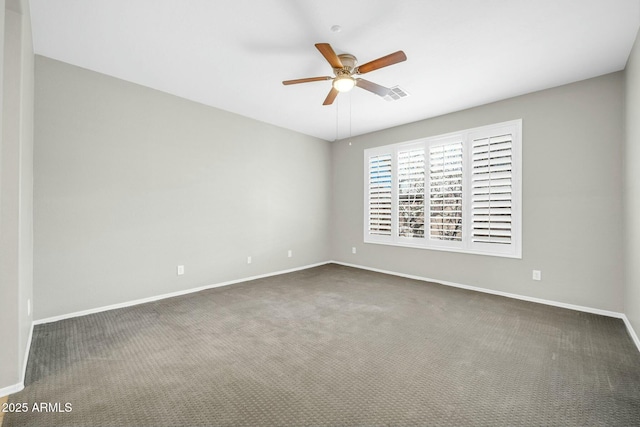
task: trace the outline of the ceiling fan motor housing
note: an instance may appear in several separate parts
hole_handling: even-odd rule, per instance
[[[348,54],[340,54],[342,55],[338,55],[338,57],[344,68],[340,69],[333,69],[335,70],[337,76],[339,71],[347,70],[350,75],[353,72],[357,63],[357,59],[354,55]]]

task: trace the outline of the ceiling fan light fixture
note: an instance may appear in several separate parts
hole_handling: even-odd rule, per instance
[[[390,94],[391,89],[362,78],[355,78],[353,77],[405,61],[407,58],[403,51],[398,51],[371,61],[357,67],[357,58],[351,54],[345,53],[337,55],[329,43],[316,43],[315,46],[332,68],[335,76],[314,77],[283,81],[283,85],[289,85],[327,80],[332,80],[332,87],[322,105],[332,105],[338,94],[342,92],[348,92],[355,86],[384,98]]]
[[[335,78],[332,84],[335,89],[340,92],[347,92],[351,90],[355,86],[356,82],[352,77],[347,75],[342,75],[344,76],[339,76]]]

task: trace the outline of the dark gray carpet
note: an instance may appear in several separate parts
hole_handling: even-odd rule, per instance
[[[31,407],[28,413],[6,413],[3,426],[68,426],[345,425],[539,426],[640,425],[640,355],[620,320],[333,265],[312,269],[35,327],[25,390],[10,397],[10,403],[25,402]],[[71,403],[71,413],[32,412],[33,403]]]

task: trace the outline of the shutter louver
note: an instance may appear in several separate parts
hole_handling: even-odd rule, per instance
[[[370,235],[391,236],[392,188],[391,160],[392,160],[391,154],[369,157],[369,198],[368,221],[368,231]]]
[[[472,241],[481,243],[504,244],[511,244],[512,238],[512,146],[513,140],[511,134],[473,140],[472,151]]]
[[[429,181],[430,203],[429,207],[430,225],[430,239],[454,241],[462,241],[463,206],[462,202],[463,170],[462,141],[449,144],[431,147],[429,151]]]
[[[424,192],[425,170],[425,152],[424,148],[419,148],[406,151],[398,151],[398,235],[401,237],[424,238],[425,207]]]

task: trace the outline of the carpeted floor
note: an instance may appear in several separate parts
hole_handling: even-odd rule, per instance
[[[620,320],[333,265],[325,266],[136,306],[42,325],[35,328],[24,391],[11,396],[10,403],[27,403],[28,413],[6,413],[3,426],[83,426],[328,425],[539,426],[640,425],[640,355]],[[42,403],[51,403],[44,412],[32,411]]]

